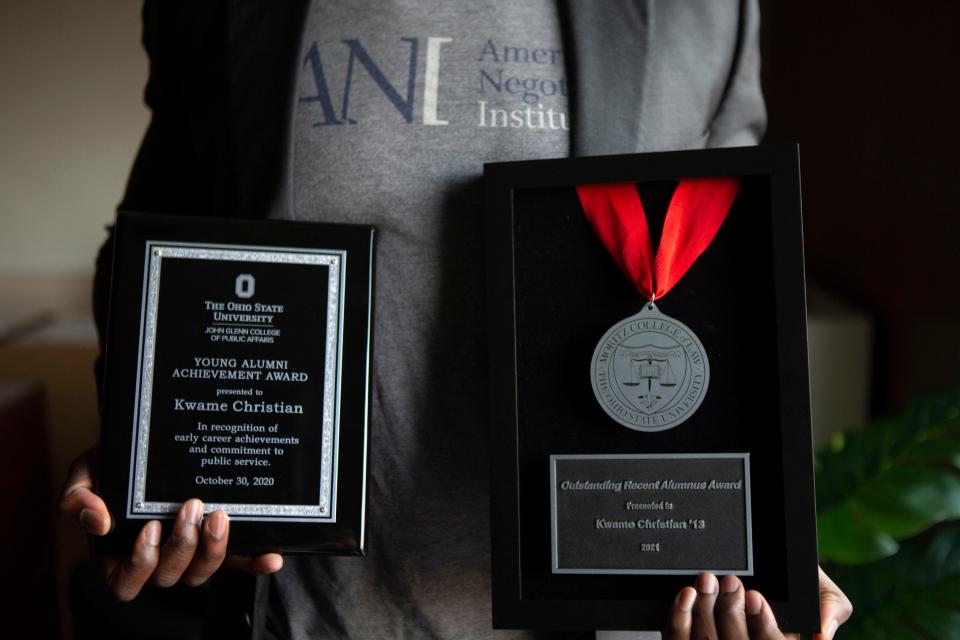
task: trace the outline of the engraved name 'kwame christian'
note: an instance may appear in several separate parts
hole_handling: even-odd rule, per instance
[[[596,529],[688,529],[687,522],[674,519],[659,519],[653,520],[649,519],[629,520],[609,520],[602,518],[596,518],[594,525]]]
[[[193,401],[182,398],[174,398],[174,411],[208,412],[226,412],[231,410],[238,413],[257,413],[304,414],[303,406],[299,404],[292,404],[281,402],[252,402],[245,400],[237,400],[231,403],[225,402]]]

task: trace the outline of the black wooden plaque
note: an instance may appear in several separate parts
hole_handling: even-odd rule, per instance
[[[231,516],[231,552],[328,552],[358,554],[363,552],[372,289],[373,228],[361,226],[230,220],[120,213],[116,227],[110,314],[107,337],[99,486],[116,526],[98,545],[102,551],[125,553],[144,522],[158,518],[168,526],[183,501],[200,497],[207,513],[221,509]]]
[[[740,576],[746,587],[764,593],[784,631],[811,632],[819,629],[819,611],[798,155],[796,145],[759,147],[490,164],[485,167],[486,184],[492,452],[493,619],[495,627],[553,629],[659,629],[676,593],[703,570]],[[680,179],[737,176],[741,187],[727,216],[709,247],[656,307],[697,336],[709,360],[709,384],[697,407],[683,422],[654,432],[628,428],[606,413],[594,393],[590,361],[607,329],[642,309],[645,302],[619,269],[586,219],[575,189],[578,184],[634,183],[656,248],[668,204]],[[647,355],[636,355],[642,366],[653,366]],[[665,342],[654,347],[672,358]]]

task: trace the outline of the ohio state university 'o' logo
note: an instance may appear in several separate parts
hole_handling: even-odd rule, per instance
[[[247,299],[253,297],[255,289],[255,278],[250,274],[239,274],[235,281],[235,293],[238,298]]]

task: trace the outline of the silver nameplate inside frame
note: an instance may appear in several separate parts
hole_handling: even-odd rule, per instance
[[[693,453],[689,454],[587,454],[550,456],[552,572],[562,574],[694,575],[704,571],[753,576],[751,493],[749,453]]]

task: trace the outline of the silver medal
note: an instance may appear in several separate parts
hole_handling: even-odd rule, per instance
[[[608,415],[621,424],[634,430],[651,432],[669,429],[681,424],[696,412],[706,393],[709,381],[709,364],[705,349],[695,334],[685,324],[661,313],[653,302],[647,302],[639,313],[617,323],[606,332],[594,350],[591,367],[591,382],[597,400]]]

